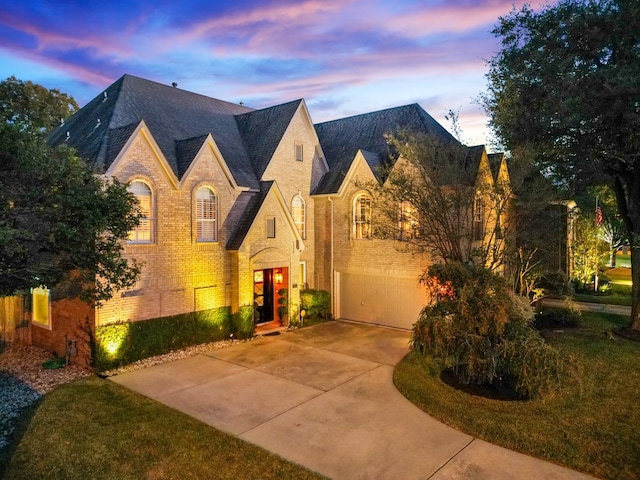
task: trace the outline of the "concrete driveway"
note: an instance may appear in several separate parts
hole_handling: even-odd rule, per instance
[[[271,336],[267,336],[203,354],[115,376],[111,380],[288,459],[334,479],[568,479],[591,478],[565,468],[495,446],[452,429],[431,418],[405,399],[395,388],[392,381],[393,368],[408,351],[409,332],[337,321]]]

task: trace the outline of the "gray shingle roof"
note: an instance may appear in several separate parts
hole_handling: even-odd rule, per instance
[[[241,246],[253,223],[266,197],[275,182],[267,181],[265,182],[260,182],[260,190],[256,193],[243,192],[241,196],[248,196],[252,197],[248,201],[234,232],[227,243],[226,248],[229,250],[238,250]],[[244,204],[243,198],[239,200],[238,204]]]
[[[176,141],[176,157],[179,175],[178,178],[182,178],[182,177],[191,164],[196,155],[209,135],[202,135],[200,136],[183,140]]]
[[[268,165],[292,118],[303,100],[297,100],[280,105],[250,112],[237,116],[236,120],[258,178],[261,178]]]
[[[488,154],[488,158],[490,166],[494,180],[498,180],[497,179],[500,169],[500,167],[505,156],[505,154],[501,152],[502,153],[496,153]]]
[[[82,156],[99,171],[105,172],[115,157],[112,152],[122,143],[123,127],[137,126],[143,119],[172,169],[179,179],[190,162],[183,156],[187,150],[181,146],[178,154],[177,143],[211,133],[238,184],[257,189],[258,183],[234,116],[252,111],[247,107],[211,98],[129,75],[125,75],[105,90],[106,95],[99,95],[51,134],[49,141],[53,146],[65,142],[75,147]],[[68,140],[65,135],[70,132]]]
[[[459,144],[455,138],[417,104],[413,104],[316,124],[315,127],[330,170],[322,180],[314,193],[319,194],[335,193],[339,188],[358,150],[369,152],[365,157],[368,161],[377,156],[376,162],[380,167],[395,161],[395,154],[387,143],[385,134],[396,134],[401,131],[411,131],[431,134],[437,137],[441,142],[451,142]]]

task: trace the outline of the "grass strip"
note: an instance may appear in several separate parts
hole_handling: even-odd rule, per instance
[[[16,448],[8,463],[4,478],[17,480],[24,479],[120,479],[314,479],[324,478],[317,474],[226,433],[221,432],[181,413],[109,381],[92,377],[61,386],[46,396],[37,407]]]
[[[578,327],[548,332],[552,344],[574,358],[577,376],[567,381],[563,389],[552,397],[527,401],[501,401],[468,394],[448,385],[441,380],[441,367],[433,361],[413,353],[408,354],[395,369],[394,381],[398,389],[412,402],[435,418],[461,431],[498,445],[553,462],[605,479],[637,479],[640,471],[640,409],[637,404],[637,394],[640,390],[640,371],[637,366],[640,355],[640,343],[618,338],[612,340],[607,333],[613,328],[627,324],[628,318],[592,313],[583,313]]]

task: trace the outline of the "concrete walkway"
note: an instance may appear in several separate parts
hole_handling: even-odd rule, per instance
[[[549,298],[542,298],[540,301],[543,306],[558,308],[567,308],[571,305],[581,311],[590,311],[625,316],[631,316],[631,307],[627,306],[607,304],[602,304],[586,302],[575,302],[575,301],[568,303],[566,300]]]
[[[409,332],[336,321],[239,344],[200,355],[110,377],[113,381],[186,413],[214,427],[232,434],[334,479],[545,479],[585,479],[590,477],[553,464],[501,448],[459,432],[435,420],[414,406],[397,391],[392,382],[393,368],[408,351]]]

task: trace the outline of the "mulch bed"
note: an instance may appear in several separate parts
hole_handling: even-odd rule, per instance
[[[470,395],[478,396],[494,400],[505,401],[524,401],[514,390],[504,383],[488,384],[468,384],[462,383],[454,371],[450,369],[444,369],[440,376],[441,381],[454,388]]]

